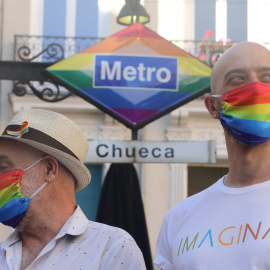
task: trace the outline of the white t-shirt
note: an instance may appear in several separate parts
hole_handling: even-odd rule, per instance
[[[161,228],[156,247],[157,253],[154,263],[164,270],[180,269],[195,270],[263,270],[270,269],[270,180],[263,183],[242,188],[230,188],[223,185],[223,177],[219,181],[207,189],[178,203],[175,207],[168,211],[165,217]]]
[[[55,238],[49,242],[32,264],[26,270],[63,270],[95,270],[99,269],[108,270],[113,270],[117,269],[121,270],[131,269],[133,270],[146,269],[142,254],[132,237],[128,233],[121,229],[90,221],[88,221],[78,205],[75,212],[67,221],[61,230]],[[19,233],[15,231],[7,240],[0,245],[0,270],[19,270],[20,268],[22,249],[22,244]]]

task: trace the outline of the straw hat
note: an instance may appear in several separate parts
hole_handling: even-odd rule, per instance
[[[46,153],[54,157],[66,167],[74,176],[76,180],[75,187],[75,191],[80,190],[89,184],[91,177],[90,173],[84,164],[84,161],[89,148],[87,140],[80,128],[72,121],[66,117],[60,114],[51,111],[39,109],[27,109],[21,111],[14,116],[0,137],[1,138],[7,138],[25,143]]]

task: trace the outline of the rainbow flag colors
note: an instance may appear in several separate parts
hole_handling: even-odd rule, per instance
[[[18,130],[14,131],[7,130],[7,134],[10,135],[14,136],[15,137],[20,138],[26,133],[29,131],[28,122],[24,121],[26,122],[23,122],[21,126]]]
[[[68,58],[49,67],[47,71],[55,81],[63,85],[132,129],[137,129],[162,116],[174,109],[203,94],[209,90],[211,68],[194,57],[152,31],[140,24],[135,24],[111,36]]]
[[[15,228],[20,222],[24,215],[28,207],[30,200],[28,197],[24,197],[21,193],[21,189],[19,184],[23,171],[17,171],[17,176],[14,180],[14,171],[11,171],[1,174],[2,181],[0,178],[0,220],[4,225],[11,226]],[[16,207],[13,206],[16,205]]]
[[[238,139],[246,143],[256,145],[268,141],[270,137],[270,86],[259,82],[254,82],[237,88],[229,92],[223,96],[221,123],[228,132],[233,134]]]

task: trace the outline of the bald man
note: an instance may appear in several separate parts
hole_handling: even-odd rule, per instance
[[[270,200],[270,138],[270,51],[257,43],[244,42],[236,45],[226,51],[214,67],[211,76],[211,94],[205,98],[205,104],[212,118],[219,120],[223,128],[227,147],[229,164],[229,173],[217,181],[214,185],[203,191],[182,201],[168,212],[165,217],[161,228],[156,247],[157,255],[154,262],[160,269],[167,270],[177,269],[222,270],[234,269],[241,270],[257,269],[261,270],[270,269],[270,216],[268,208]]]

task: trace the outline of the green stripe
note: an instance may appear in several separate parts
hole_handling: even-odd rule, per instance
[[[55,76],[64,81],[73,87],[77,89],[80,88],[92,88],[93,84],[92,75],[93,77],[93,72],[88,70],[83,71],[77,70],[49,70],[49,72],[53,74]]]
[[[194,94],[201,91],[206,88],[210,87],[210,77],[194,76],[190,76],[180,81],[179,79],[179,81],[178,92],[185,93]]]
[[[234,111],[227,110],[223,112],[225,113],[223,114],[230,116],[235,117],[240,119],[253,120],[264,122],[270,122],[270,118],[269,114],[246,114],[234,112]]]
[[[24,198],[24,196],[19,192],[15,193],[14,193],[9,196],[8,196],[3,199],[1,199],[0,204],[0,208],[4,206],[6,204],[17,198]]]

